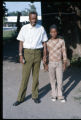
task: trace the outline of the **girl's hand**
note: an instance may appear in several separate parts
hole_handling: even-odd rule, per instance
[[[44,66],[44,70],[45,72],[48,71],[48,64],[45,64]]]
[[[64,62],[63,67],[63,71],[67,70],[66,69],[67,62]]]
[[[66,65],[64,63],[63,65],[63,71],[67,70],[66,69]]]
[[[46,56],[44,56],[43,58],[43,62],[45,65],[46,61]]]

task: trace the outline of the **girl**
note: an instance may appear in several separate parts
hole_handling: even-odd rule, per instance
[[[52,25],[50,28],[50,35],[51,37],[47,43],[47,48],[49,52],[49,72],[50,82],[52,90],[52,98],[51,96],[52,101],[56,101],[56,99],[58,99],[62,102],[66,102],[65,101],[64,97],[62,93],[62,84],[63,70],[67,69],[66,68],[67,58],[65,44],[64,40],[57,37],[58,33],[57,31],[57,27],[56,25]],[[63,66],[62,64],[63,61]]]

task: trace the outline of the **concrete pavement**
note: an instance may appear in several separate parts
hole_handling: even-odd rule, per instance
[[[17,119],[41,119],[42,118],[47,119],[45,118],[52,119],[56,118],[55,119],[59,118],[63,119],[65,118],[70,119],[77,118],[77,119],[81,118],[81,105],[80,103],[81,101],[75,100],[74,97],[81,96],[81,69],[73,68],[75,69],[70,68],[65,72],[64,77],[64,83],[63,81],[64,89],[64,93],[67,99],[67,102],[65,103],[61,103],[60,101],[52,102],[50,98],[51,90],[51,88],[49,82],[49,77],[48,72],[44,72],[43,70],[40,70],[39,81],[39,96],[41,99],[41,103],[39,104],[35,104],[31,98],[32,82],[32,74],[31,74],[28,86],[27,92],[26,101],[21,104],[20,105],[16,107],[12,106],[13,104],[16,100],[17,96],[21,81],[21,79],[22,65],[18,63],[11,62],[6,60],[7,61],[3,61],[3,118],[10,119],[10,118]]]

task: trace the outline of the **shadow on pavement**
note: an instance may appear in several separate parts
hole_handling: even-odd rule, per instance
[[[50,83],[48,84],[43,87],[39,89],[39,97],[40,99],[46,95],[51,89]],[[32,98],[32,94],[28,95],[26,98],[25,96],[24,102]]]
[[[67,97],[74,88],[78,85],[81,80],[81,68],[76,68],[78,67],[74,68],[76,67],[71,67],[67,69],[64,73],[64,81],[69,78],[69,79],[63,87],[63,92],[66,99]]]
[[[63,87],[63,92],[66,99],[67,97],[74,88],[78,85],[81,80],[81,74],[80,76],[81,72],[81,67],[80,69],[76,68],[71,68],[71,67],[67,69],[64,73],[63,81],[66,81],[66,83]],[[48,83],[48,84],[39,89],[39,97],[40,99],[44,97],[45,97],[46,93],[47,95],[48,93],[51,89],[50,83]],[[27,98],[26,96],[24,101],[26,101],[32,98],[32,94],[28,95]]]
[[[39,90],[39,97],[40,99],[46,95],[51,89],[50,83],[46,85],[40,89]]]

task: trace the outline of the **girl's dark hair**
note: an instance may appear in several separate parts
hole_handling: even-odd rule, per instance
[[[54,24],[50,26],[50,31],[52,29],[56,29],[57,33],[58,31],[57,26]]]

